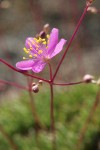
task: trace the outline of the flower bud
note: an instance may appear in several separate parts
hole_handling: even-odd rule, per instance
[[[37,84],[33,86],[32,85],[32,90],[34,93],[38,93],[39,91],[39,85]]]
[[[43,30],[47,35],[50,29],[50,25],[49,24],[45,24],[43,28]]]
[[[32,86],[35,86],[37,84],[34,82],[33,81]]]
[[[96,0],[86,0],[86,5],[89,6]]]
[[[86,83],[92,83],[90,82],[95,81],[93,79],[95,78],[91,75],[88,74],[83,77],[83,81]]]
[[[39,85],[42,85],[43,84],[43,80],[39,80]]]
[[[90,13],[96,14],[98,12],[96,8],[94,7],[88,7],[87,11],[92,12]]]

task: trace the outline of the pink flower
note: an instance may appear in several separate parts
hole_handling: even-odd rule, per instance
[[[48,35],[47,34],[45,39],[43,39],[39,37],[40,38],[35,38],[31,37],[27,38],[26,41],[24,51],[29,55],[29,59],[24,60],[16,63],[16,67],[22,70],[31,70],[31,68],[33,72],[38,73],[42,71],[47,63],[48,63],[49,60],[55,56],[61,51],[63,47],[66,42],[66,40],[65,39],[61,39],[58,43],[58,36],[59,30],[55,28],[53,28],[50,34],[50,36]],[[24,59],[26,58],[24,57],[23,57]]]

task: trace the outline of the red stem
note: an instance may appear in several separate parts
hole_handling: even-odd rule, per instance
[[[79,28],[86,14],[87,10],[89,6],[86,6],[82,15],[81,16],[77,25],[71,38],[68,43],[68,45],[59,63],[56,70],[52,79],[53,82],[55,78],[62,63],[64,59],[69,48],[72,43]]]
[[[50,107],[50,111],[51,125],[51,131],[53,134],[52,145],[52,149],[55,150],[56,150],[56,144],[55,131],[55,126],[54,113],[54,98],[53,85],[51,81],[52,79],[52,69],[50,64],[48,63],[50,71],[50,90],[51,96]]]
[[[53,85],[66,86],[74,85],[84,83],[84,81],[80,81],[78,82],[66,83],[52,83]]]
[[[51,130],[53,133],[55,129],[54,124],[54,100],[53,89],[53,85],[51,81],[52,79],[52,69],[50,64],[48,63],[50,71],[50,89],[51,95],[51,99],[50,103],[51,101],[50,105],[50,109],[51,123]]]
[[[51,82],[43,78],[37,77],[39,76],[34,76],[30,74],[21,72],[22,71],[18,70],[14,67],[8,63],[4,60],[0,58],[0,61],[6,65],[10,68],[15,71],[23,74],[27,76],[29,76],[33,78],[40,79],[38,80],[43,80],[43,81],[48,83]]]
[[[22,89],[25,90],[30,91],[30,89],[26,87],[13,82],[2,80],[0,80],[0,83],[8,84]]]

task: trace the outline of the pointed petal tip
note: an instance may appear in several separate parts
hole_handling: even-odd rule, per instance
[[[62,38],[56,46],[54,50],[50,56],[50,58],[54,57],[55,56],[63,50],[63,46],[66,44],[67,40],[63,39]]]

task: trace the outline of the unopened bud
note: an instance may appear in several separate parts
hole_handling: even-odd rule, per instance
[[[38,93],[39,91],[39,85],[37,84],[33,86],[32,85],[32,90],[34,93]]]
[[[39,80],[39,85],[42,85],[43,84],[43,80]]]
[[[43,30],[47,35],[50,29],[50,25],[49,24],[45,24],[43,28]]]
[[[32,86],[35,86],[37,84],[34,82],[33,81]]]
[[[83,81],[86,83],[91,83],[92,82],[93,84],[94,78],[92,75],[87,74],[87,76],[86,74],[83,78]]]
[[[99,11],[94,7],[88,7],[87,11],[91,12],[91,13],[95,14]]]
[[[96,0],[86,0],[86,5],[89,6]]]

